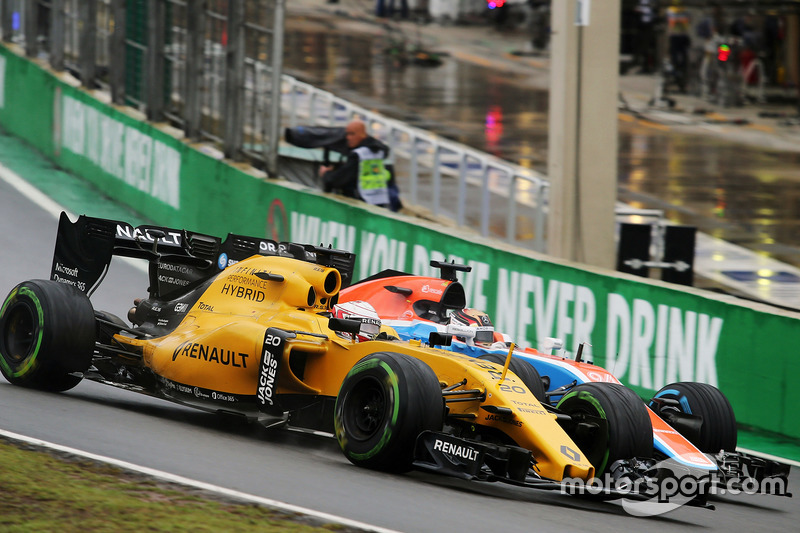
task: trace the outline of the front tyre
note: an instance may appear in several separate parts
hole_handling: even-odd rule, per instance
[[[658,391],[648,405],[664,420],[696,446],[701,452],[717,454],[720,450],[735,451],[738,437],[735,416],[729,401],[719,389],[708,384],[696,382],[680,382],[667,385]]]
[[[334,423],[337,440],[346,457],[355,465],[382,471],[403,472],[411,468],[417,436],[424,430],[440,431],[444,420],[444,402],[437,376],[429,366],[420,360],[401,354],[389,352],[378,352],[365,357],[355,364],[344,380],[336,401]]]
[[[558,403],[557,408],[573,419],[564,429],[583,452],[595,468],[597,477],[603,474],[618,460],[649,457],[653,457],[653,429],[645,404],[636,393],[620,384],[588,382],[577,385],[564,395]]]
[[[95,322],[93,308],[87,296],[72,286],[48,280],[31,280],[19,284],[8,295],[0,308],[0,371],[11,384],[51,391],[63,391],[73,388],[81,381],[82,375],[90,366],[95,344]]]

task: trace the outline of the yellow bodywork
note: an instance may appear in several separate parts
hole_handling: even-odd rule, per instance
[[[125,345],[138,347],[143,355],[144,365],[161,377],[189,387],[198,387],[231,394],[255,396],[267,327],[296,332],[296,337],[286,340],[279,363],[276,394],[301,394],[336,397],[347,373],[361,358],[376,352],[396,352],[420,359],[433,369],[443,388],[466,381],[459,389],[478,389],[485,393],[485,400],[448,403],[449,414],[474,415],[469,423],[499,429],[522,447],[531,450],[536,461],[535,467],[543,477],[559,481],[565,477],[590,478],[595,474],[593,468],[554,418],[511,371],[501,380],[503,368],[493,363],[417,344],[395,340],[359,342],[347,341],[328,327],[328,311],[340,288],[341,280],[338,270],[286,257],[254,256],[229,267],[219,274],[191,308],[177,329],[163,337],[140,340],[117,334],[116,339]]]

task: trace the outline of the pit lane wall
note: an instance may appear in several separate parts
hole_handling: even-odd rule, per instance
[[[508,333],[522,345],[540,347],[546,337],[561,337],[569,354],[582,342],[589,342],[591,358],[648,399],[656,389],[674,381],[703,381],[722,388],[732,402],[740,424],[800,439],[800,425],[793,413],[800,400],[800,374],[790,364],[800,343],[800,314],[776,312],[764,306],[743,304],[707,293],[554,261],[547,257],[510,248],[469,235],[458,235],[358,203],[337,200],[303,187],[267,179],[216,159],[128,111],[101,102],[102,96],[81,90],[68,76],[57,76],[9,48],[0,47],[0,124],[11,133],[28,141],[60,166],[91,181],[107,195],[131,207],[159,224],[223,236],[230,232],[325,245],[357,252],[356,279],[390,268],[419,274],[434,273],[428,263],[433,259],[463,262],[472,266],[472,273],[462,276],[470,306],[488,310],[498,330]],[[430,286],[432,295],[442,289]]]

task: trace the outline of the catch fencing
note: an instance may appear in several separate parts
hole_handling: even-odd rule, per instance
[[[280,127],[280,101],[285,0],[3,0],[0,4],[2,39],[24,47],[26,55],[47,60],[55,71],[70,71],[86,89],[101,89],[109,93],[114,104],[131,106],[143,112],[149,120],[159,122],[167,120],[182,130],[188,139],[214,142],[222,148],[226,157],[239,161],[249,158],[272,174],[277,174],[277,155]]]
[[[362,118],[369,123],[371,133],[389,145],[405,203],[425,210],[438,221],[446,220],[533,250],[546,251],[546,211],[548,182],[538,173],[370,111],[282,73],[284,0],[0,0],[3,40],[23,46],[27,55],[47,61],[55,71],[68,70],[85,88],[106,91],[114,104],[135,107],[153,122],[169,121],[189,139],[214,143],[229,159],[249,162],[275,176],[280,174],[278,154],[282,128],[303,125],[343,126],[351,118]]]

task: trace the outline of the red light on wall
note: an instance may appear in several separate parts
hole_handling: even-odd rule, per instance
[[[485,118],[485,131],[486,145],[489,152],[495,155],[499,155],[499,144],[502,139],[503,133],[503,112],[501,106],[494,105],[489,108]]]

